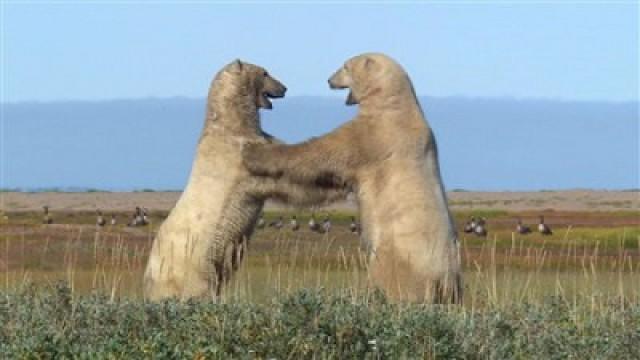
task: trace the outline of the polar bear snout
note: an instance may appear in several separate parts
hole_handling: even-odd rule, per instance
[[[280,82],[268,76],[265,80],[263,92],[265,95],[271,98],[283,98],[287,90],[286,86]]]
[[[349,88],[350,86],[350,78],[343,69],[340,69],[334,73],[328,80],[329,87],[332,89],[342,89]]]
[[[329,78],[331,79],[328,79],[328,82],[330,89],[336,90],[339,89],[343,89],[347,88],[347,86],[335,84],[337,83],[334,80],[333,82],[333,78]]]
[[[270,76],[265,72],[265,76],[262,84],[262,88],[259,91],[258,95],[257,104],[259,108],[268,109],[272,109],[272,102],[268,99],[275,98],[284,98],[287,88],[279,81]]]
[[[344,89],[352,87],[352,78],[344,67],[335,72],[328,80],[329,86],[332,89]],[[353,92],[353,89],[351,89],[347,97],[346,102],[347,105],[354,105],[359,103],[356,97]]]

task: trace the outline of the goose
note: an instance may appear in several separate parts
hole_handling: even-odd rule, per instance
[[[275,220],[270,223],[269,222],[269,227],[274,227],[277,229],[281,229],[283,226],[283,217],[281,216],[279,216],[277,220]]]
[[[548,225],[544,223],[544,217],[542,216],[540,216],[540,221],[538,225],[538,231],[543,235],[552,235],[553,233],[551,229]]]
[[[486,237],[488,233],[487,229],[485,225],[486,223],[486,218],[482,218],[477,221],[475,226],[474,229],[474,234],[478,236],[485,237]]]
[[[101,211],[99,210],[97,210],[97,214],[96,225],[100,227],[102,227],[106,225],[106,221],[103,216]]]
[[[142,225],[147,225],[149,223],[148,210],[149,209],[143,208],[142,211]]]
[[[471,220],[466,222],[463,231],[466,233],[473,233],[476,224],[475,219],[474,217],[471,217]]]
[[[478,220],[475,219],[475,217],[471,217],[470,225],[472,229],[476,229],[475,228],[478,223]]]
[[[293,215],[290,221],[290,225],[292,230],[294,231],[298,231],[299,229],[299,224],[295,215]]]
[[[308,223],[308,226],[311,231],[319,231],[320,227],[315,218],[315,214],[312,213],[311,217]]]
[[[49,213],[49,207],[47,206],[43,206],[43,224],[51,224],[53,223],[53,219]]]
[[[359,225],[356,221],[356,218],[352,216],[351,218],[351,222],[349,226],[350,231],[355,234],[359,233]]]
[[[331,229],[331,222],[328,215],[327,215],[323,221],[322,226],[322,231],[325,233],[329,233]]]
[[[129,225],[134,227],[137,226],[141,225],[142,221],[142,217],[141,208],[137,206],[136,206],[133,214],[132,219]]]
[[[531,232],[531,229],[527,226],[523,225],[521,220],[519,217],[517,221],[516,231],[517,233],[522,234],[527,234]]]

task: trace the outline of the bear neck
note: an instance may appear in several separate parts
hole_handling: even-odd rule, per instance
[[[205,129],[214,130],[216,133],[221,131],[233,135],[252,135],[259,134],[261,131],[259,111],[254,98],[245,94],[239,94],[219,95],[215,94],[209,97],[207,107],[207,112],[205,122]]]
[[[359,113],[368,117],[378,114],[392,112],[396,113],[400,111],[410,114],[421,114],[421,109],[414,94],[409,91],[402,91],[389,94],[378,94],[367,96],[360,100],[359,105]]]

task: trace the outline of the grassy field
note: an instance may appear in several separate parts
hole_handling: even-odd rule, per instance
[[[465,273],[466,305],[481,301],[506,302],[525,297],[542,298],[547,295],[575,296],[593,294],[614,294],[631,298],[638,297],[640,273],[640,213],[631,211],[601,212],[544,212],[546,222],[553,227],[553,236],[513,234],[517,217],[534,227],[540,212],[509,212],[502,210],[455,211],[456,223],[460,226],[471,216],[487,218],[489,234],[485,239],[460,232],[461,254]],[[97,288],[117,296],[140,297],[140,279],[155,231],[167,213],[162,211],[152,212],[150,226],[132,228],[124,225],[95,227],[95,212],[68,211],[54,213],[56,224],[42,226],[40,212],[18,212],[10,214],[10,221],[0,226],[0,269],[4,278],[2,287],[10,287],[24,281],[47,284],[62,279],[69,281],[74,291],[82,294]],[[360,289],[366,278],[366,253],[358,236],[350,233],[348,227],[351,212],[332,211],[333,226],[331,234],[319,234],[307,230],[305,226],[310,214],[306,212],[295,212],[303,228],[295,233],[286,227],[280,230],[269,228],[258,230],[250,243],[248,259],[230,286],[230,293],[259,301],[281,292],[311,287]],[[281,215],[288,220],[292,212],[268,211],[265,215],[267,222]],[[117,215],[122,224],[127,217],[125,213]]]
[[[302,230],[265,228],[257,231],[251,241],[247,259],[226,290],[221,306],[209,303],[166,303],[158,308],[140,301],[142,274],[155,231],[168,212],[153,210],[149,226],[132,228],[123,225],[96,227],[94,211],[55,211],[55,225],[41,225],[41,213],[33,211],[13,212],[0,226],[0,299],[0,317],[6,321],[0,333],[0,355],[10,358],[65,356],[83,351],[105,358],[142,357],[163,354],[167,357],[212,358],[344,358],[345,354],[358,354],[358,358],[584,358],[637,358],[640,323],[640,212],[627,210],[607,211],[515,211],[480,209],[454,211],[459,229],[470,216],[486,217],[489,233],[485,239],[459,231],[465,286],[463,307],[422,307],[418,305],[389,304],[366,286],[367,255],[358,237],[347,230],[351,212],[331,210],[332,233],[318,234],[305,229],[309,212],[296,212]],[[513,234],[517,217],[533,228],[542,213],[554,232],[552,236]],[[93,321],[95,337],[89,339],[72,328]],[[175,327],[201,340],[191,341],[167,331],[165,327]],[[293,213],[286,211],[267,211],[267,222],[281,215],[287,221]],[[59,307],[70,307],[57,322],[48,323]],[[15,329],[20,326],[38,328],[36,338]],[[213,331],[241,331],[236,337],[221,336]],[[111,319],[107,323],[92,319],[98,311]],[[117,213],[121,224],[131,214]],[[261,329],[271,328],[269,335],[258,335]],[[317,323],[311,328],[300,325],[306,322]],[[129,332],[129,341],[122,337],[122,331]],[[83,345],[73,345],[72,339],[83,341]],[[203,334],[214,340],[207,344]]]

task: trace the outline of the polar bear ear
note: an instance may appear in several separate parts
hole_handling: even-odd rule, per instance
[[[365,69],[369,69],[373,66],[374,60],[371,58],[366,56],[364,64]]]
[[[237,59],[232,62],[231,67],[233,70],[242,71],[243,65],[240,59]]]

